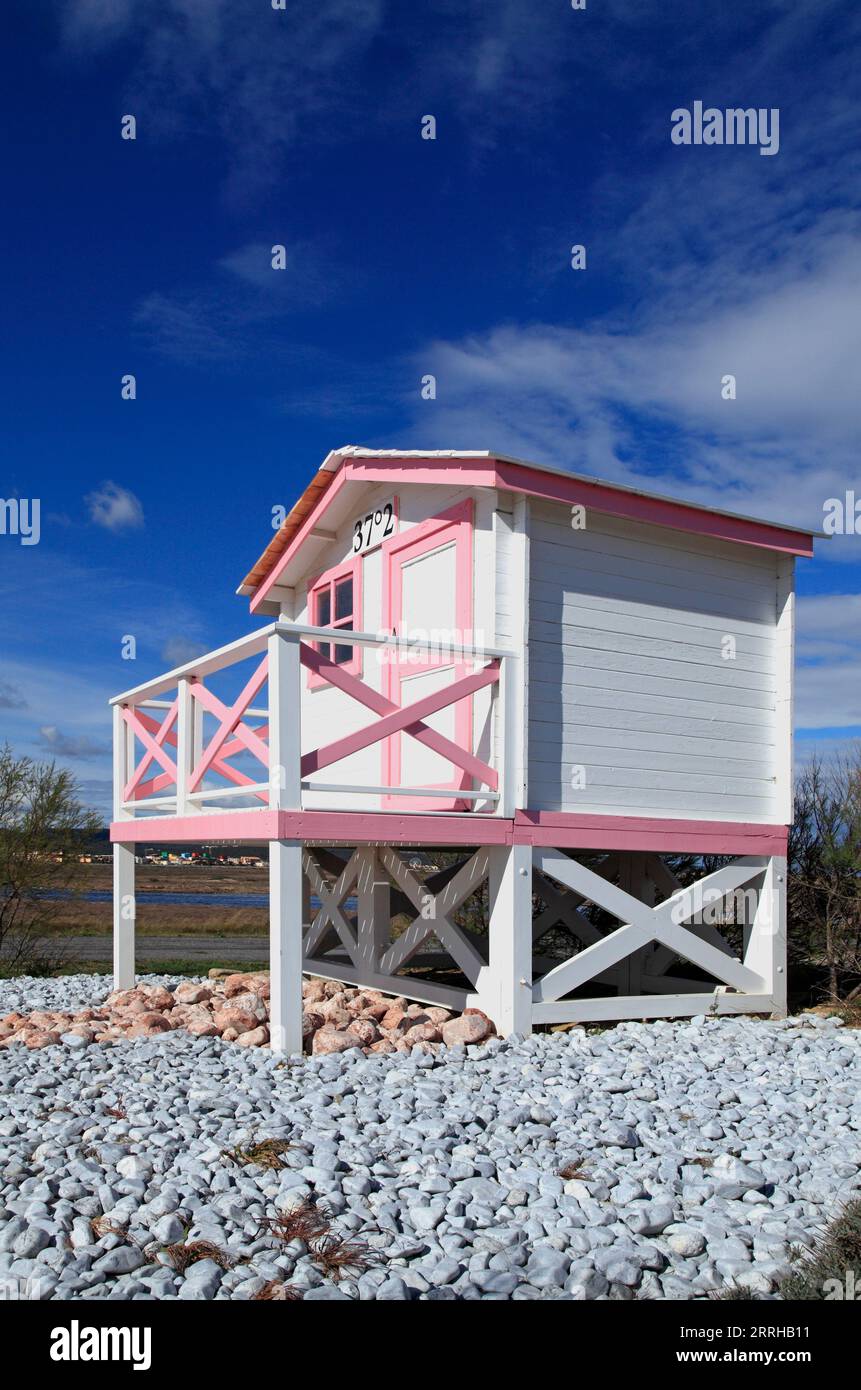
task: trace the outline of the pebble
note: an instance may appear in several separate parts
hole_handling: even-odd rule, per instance
[[[248,1300],[272,1282],[290,1284],[311,1301],[707,1299],[732,1283],[768,1299],[797,1245],[808,1245],[844,1202],[861,1194],[861,1034],[826,1020],[804,1016],[782,1022],[727,1017],[690,1022],[622,1023],[611,1029],[474,1042],[475,1023],[449,1032],[453,1046],[426,1042],[431,1050],[366,1053],[360,1045],[285,1062],[267,1051],[178,1028],[101,1044],[62,1039],[39,1048],[0,1048],[0,1281],[17,1280],[21,1298]],[[365,1244],[372,1264],[333,1280],[302,1239],[278,1244],[262,1223],[311,1199],[324,1202],[332,1214],[332,1234]],[[0,1013],[96,1009],[111,987],[102,977],[0,981]],[[159,1003],[179,984],[190,1008],[203,1007],[209,985],[148,977],[149,1001]],[[224,1255],[175,1269],[165,1247],[203,1238]],[[280,1170],[241,1160],[243,1150],[266,1137],[287,1140]],[[233,993],[226,1000],[236,1012],[260,1013],[259,995]],[[389,1010],[410,1026],[425,1011],[393,1001]],[[342,1001],[314,988],[333,1020]]]

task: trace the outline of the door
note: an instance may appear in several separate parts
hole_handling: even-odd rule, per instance
[[[388,649],[384,685],[388,698],[402,708],[465,676],[473,664],[455,660],[450,649],[459,644],[472,645],[472,501],[467,501],[383,544],[383,626],[400,637],[435,641],[443,650],[432,654],[419,647],[404,654]],[[386,740],[383,746],[383,785],[452,792],[472,787],[471,777],[439,754],[403,732]],[[472,698],[468,697],[425,718],[425,724],[469,751],[472,744]],[[445,811],[471,809],[471,803],[455,797],[422,796],[418,790],[416,796],[383,796],[385,809]]]

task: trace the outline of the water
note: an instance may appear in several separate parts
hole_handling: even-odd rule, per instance
[[[135,894],[137,904],[193,905],[214,906],[225,908],[268,908],[269,899],[266,893],[211,893],[142,891]],[[79,901],[107,903],[112,901],[111,890],[96,890],[77,895]],[[67,892],[53,890],[40,893],[40,897],[51,900],[70,899],[77,896]],[[349,909],[355,909],[358,901],[354,898],[347,898],[344,905]],[[311,895],[311,908],[318,909],[322,903],[316,895]]]

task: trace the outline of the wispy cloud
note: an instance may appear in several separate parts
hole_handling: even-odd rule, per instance
[[[180,635],[169,639],[165,642],[161,650],[161,658],[166,664],[166,669],[171,669],[182,665],[202,655],[206,649],[203,643],[192,641]]]
[[[238,247],[202,269],[194,283],[168,291],[154,290],[145,295],[134,312],[134,322],[149,346],[166,357],[186,365],[209,365],[232,362],[253,353],[259,357],[279,349],[279,327],[283,317],[322,306],[337,290],[340,296],[356,289],[356,278],[349,287],[335,266],[325,266],[321,250],[306,243],[275,241],[270,245],[256,241]],[[273,246],[285,246],[285,269],[273,269]]]
[[[27,703],[18,688],[10,682],[6,681],[0,681],[0,709],[4,709],[9,710],[26,708]]]
[[[141,528],[144,524],[144,515],[142,503],[131,491],[111,481],[105,481],[99,488],[88,494],[85,500],[88,507],[91,521],[96,525],[113,532]]]
[[[55,756],[79,760],[89,760],[106,756],[111,752],[108,743],[95,741],[85,735],[67,735],[55,726],[47,725],[39,728],[41,746]]]
[[[139,138],[205,131],[219,135],[227,150],[227,196],[236,203],[268,187],[280,177],[286,155],[312,130],[319,139],[320,115],[357,108],[367,98],[361,87],[344,79],[378,35],[387,9],[382,0],[320,0],[312,5],[291,5],[279,12],[266,3],[248,7],[229,0],[161,0],[145,7],[128,0],[72,0],[64,7],[63,34],[67,51],[81,59],[101,53],[107,45],[129,41],[125,52],[135,55],[125,83],[124,104],[138,119]]]

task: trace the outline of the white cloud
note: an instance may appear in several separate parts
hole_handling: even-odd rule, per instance
[[[165,668],[169,670],[182,665],[204,654],[206,649],[202,643],[189,640],[181,636],[168,638],[161,650],[161,659],[167,664]]]
[[[796,621],[797,632],[796,653],[795,723],[799,729],[810,731],[825,728],[846,728],[861,727],[861,593],[803,595],[797,600]]]
[[[68,735],[51,724],[39,728],[41,746],[53,755],[74,760],[83,760],[100,759],[110,755],[111,750],[109,744],[92,739],[85,735]]]
[[[144,525],[144,514],[141,502],[131,491],[111,481],[107,481],[86,497],[91,520],[95,524],[113,532],[117,532],[127,529],[138,529]]]

